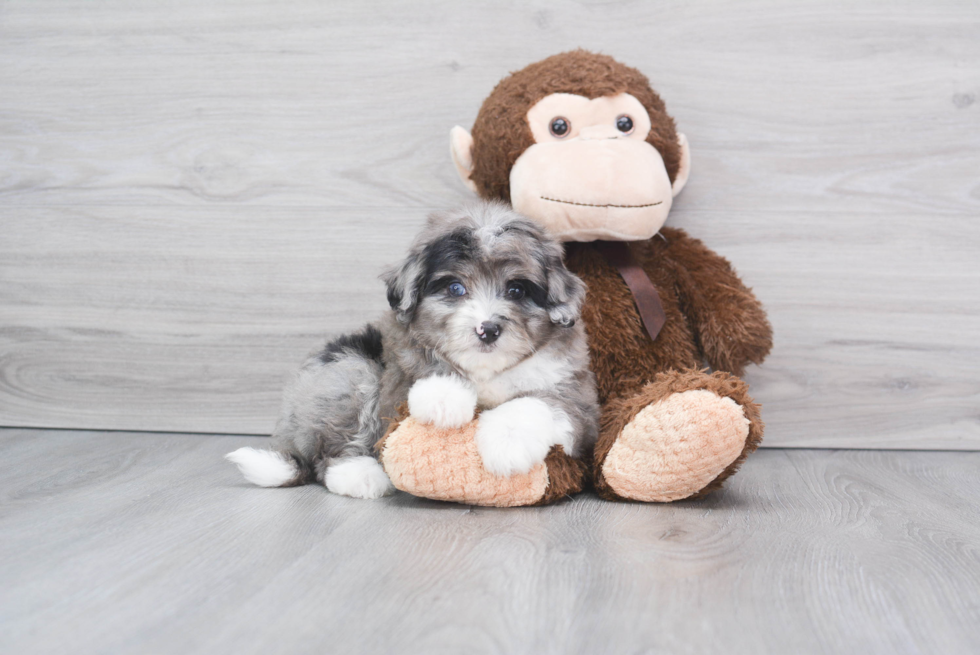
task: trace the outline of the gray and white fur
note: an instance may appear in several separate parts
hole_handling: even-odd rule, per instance
[[[481,409],[475,440],[485,469],[501,477],[527,471],[543,461],[554,444],[576,458],[592,451],[598,432],[598,400],[589,362],[585,330],[578,320],[585,293],[584,284],[564,267],[562,245],[502,203],[478,203],[453,212],[433,214],[402,264],[384,275],[390,309],[377,324],[336,339],[308,359],[284,393],[283,408],[269,450],[243,448],[227,455],[251,482],[263,486],[290,486],[317,481],[336,494],[373,499],[393,490],[373,451],[402,402],[416,420],[440,427],[458,427],[470,422]]]

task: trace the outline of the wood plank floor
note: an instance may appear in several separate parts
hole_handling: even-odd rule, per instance
[[[248,486],[221,456],[235,447],[265,443],[254,437],[13,430],[0,431],[0,647],[2,653],[766,653],[977,653],[980,641],[980,453],[795,450],[769,449],[751,458],[726,490],[706,500],[668,505],[613,504],[586,494],[553,507],[497,510],[428,502],[399,494],[377,502],[337,497],[316,486],[269,490]]]

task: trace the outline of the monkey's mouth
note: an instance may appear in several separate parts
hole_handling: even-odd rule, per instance
[[[608,204],[598,204],[577,202],[558,199],[542,196],[539,197],[543,200],[564,204],[579,206],[601,208],[646,208],[661,205],[663,201],[645,204],[632,205]]]

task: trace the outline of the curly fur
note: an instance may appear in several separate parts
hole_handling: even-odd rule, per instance
[[[589,244],[567,243],[566,265],[587,283],[587,291],[582,316],[589,334],[591,366],[596,374],[601,403],[615,396],[627,395],[638,389],[660,371],[700,368],[705,362],[715,369],[740,375],[747,363],[760,363],[769,352],[772,342],[772,330],[761,304],[737,276],[729,263],[680,229],[663,227],[660,237],[630,244],[631,250],[657,288],[667,319],[656,341],[651,341],[644,328],[630,291],[613,267]],[[738,339],[727,338],[734,328]]]
[[[591,242],[566,244],[566,266],[586,283],[587,295],[580,314],[589,338],[591,370],[595,373],[602,410],[601,435],[593,454],[591,474],[602,497],[620,499],[602,474],[604,462],[627,426],[644,409],[672,395],[695,391],[685,398],[704,398],[707,391],[725,400],[719,404],[742,414],[729,424],[741,426],[735,434],[710,426],[712,403],[679,405],[691,420],[681,424],[696,427],[697,448],[687,449],[697,457],[713,448],[712,438],[735,435],[727,448],[715,448],[716,461],[695,483],[703,488],[680,488],[666,500],[703,495],[719,487],[760,444],[764,428],[758,407],[747,394],[747,385],[737,378],[748,363],[761,363],[772,347],[772,331],[763,307],[724,259],[679,229],[663,228],[652,239],[630,242],[629,249],[658,290],[667,322],[654,340],[645,331],[634,299],[622,278]],[[472,168],[465,177],[483,198],[511,201],[510,176],[515,163],[535,142],[526,114],[538,101],[554,93],[576,94],[591,99],[629,93],[645,107],[652,124],[646,141],[659,152],[671,184],[679,179],[682,151],[673,119],[645,76],[607,56],[578,50],[546,58],[504,78],[484,101],[472,130]],[[554,448],[547,458],[549,486],[540,502],[548,502],[580,489],[591,471]],[[609,469],[622,480],[634,473],[612,456]],[[638,451],[625,442],[620,452],[628,463]],[[643,481],[643,469],[636,476],[626,482]],[[611,188],[609,202],[615,202],[616,188]],[[703,369],[706,365],[720,372],[709,374]],[[640,489],[627,484],[620,489]]]
[[[604,423],[593,461],[598,472],[614,440],[637,412],[667,392],[706,388],[736,401],[751,424],[743,453],[715,480],[693,495],[703,495],[720,486],[758,445],[764,433],[759,408],[747,394],[747,386],[737,378],[748,363],[761,363],[772,347],[772,330],[761,304],[724,259],[679,229],[663,228],[653,239],[629,243],[631,251],[658,290],[667,321],[655,341],[647,336],[631,293],[620,276],[591,243],[572,243],[566,245],[566,265],[587,283],[587,297],[581,313],[589,338],[591,367],[596,376]],[[484,102],[472,130],[473,181],[481,197],[510,200],[509,175],[516,160],[535,142],[525,115],[534,104],[551,93],[572,93],[592,99],[627,92],[637,98],[649,113],[652,125],[647,141],[661,153],[671,183],[677,178],[681,156],[675,123],[643,74],[604,55],[577,50],[549,57],[503,79]],[[598,491],[608,498],[615,495],[595,472]],[[712,377],[700,370],[706,365],[723,372]]]
[[[512,420],[480,433],[478,459],[502,476],[536,467],[542,476],[552,443],[563,444],[569,456],[589,457],[598,434],[598,403],[588,357],[585,330],[578,320],[585,286],[563,266],[561,244],[502,203],[481,202],[453,212],[433,214],[401,265],[384,274],[390,308],[376,325],[334,340],[309,358],[284,394],[283,410],[268,451],[238,451],[229,457],[249,479],[264,486],[288,486],[318,481],[337,493],[371,499],[392,491],[390,482],[372,454],[373,448],[386,432],[388,419],[398,416],[406,404],[416,421],[441,429],[460,429],[470,423],[478,407],[504,417],[532,406],[538,410],[538,430],[511,429]],[[534,502],[545,489],[542,481],[540,491],[526,502]],[[462,452],[469,452],[469,443],[461,443]]]

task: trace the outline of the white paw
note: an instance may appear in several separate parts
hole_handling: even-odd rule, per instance
[[[408,395],[409,414],[418,421],[424,423],[429,423],[441,428],[460,427],[468,423],[473,419],[477,401],[477,394],[471,386],[455,376],[433,376],[416,381]]]
[[[328,490],[336,494],[365,499],[375,499],[390,493],[395,489],[379,463],[372,457],[366,455],[341,459],[327,469],[324,482]]]
[[[475,439],[485,469],[495,475],[504,477],[529,471],[544,460],[553,445],[560,444],[570,455],[572,451],[572,427],[566,415],[559,410],[553,410],[541,399],[524,397],[509,401],[492,410],[481,413]]]

